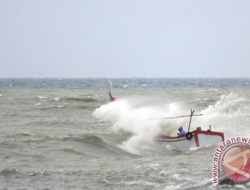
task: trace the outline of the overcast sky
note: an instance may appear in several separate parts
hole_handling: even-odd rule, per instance
[[[250,0],[0,0],[0,77],[116,77],[250,77]]]

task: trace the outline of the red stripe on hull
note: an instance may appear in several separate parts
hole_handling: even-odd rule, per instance
[[[221,140],[224,141],[224,133],[220,132],[208,131],[210,130],[206,131],[199,130],[195,130],[192,132],[196,146],[199,147],[200,145],[199,139],[198,135],[201,134],[211,136],[219,136],[223,139]],[[185,136],[179,137],[174,137],[161,134],[159,135],[158,135],[156,139],[157,141],[166,142],[174,142],[183,141],[187,140]]]

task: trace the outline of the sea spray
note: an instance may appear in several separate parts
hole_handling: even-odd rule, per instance
[[[219,98],[215,103],[200,111],[204,115],[198,120],[194,120],[194,125],[197,126],[202,126],[208,129],[210,124],[212,126],[212,130],[216,130],[221,131],[225,133],[226,138],[237,135],[250,135],[250,130],[249,125],[246,119],[249,114],[250,110],[249,102],[246,98],[242,97],[237,94],[233,93],[229,93],[221,96]]]
[[[129,139],[121,144],[120,147],[131,153],[140,154],[144,150],[149,149],[154,142],[154,138],[160,133],[164,130],[166,132],[170,132],[177,129],[172,126],[176,126],[176,124],[181,123],[179,119],[178,122],[168,120],[162,120],[162,118],[168,116],[181,114],[180,111],[182,110],[179,104],[175,103],[166,104],[162,105],[150,105],[138,106],[138,104],[131,104],[136,102],[127,99],[123,99],[103,105],[99,108],[94,111],[93,115],[97,118],[103,121],[112,122],[112,128],[114,132],[121,130],[125,132],[131,133],[132,135]]]
[[[141,102],[136,104],[135,100],[127,99],[123,99],[103,105],[95,110],[93,114],[95,117],[103,121],[111,122],[113,131],[116,132],[121,130],[132,134],[130,138],[121,143],[120,147],[129,152],[137,154],[141,154],[144,150],[149,150],[152,144],[154,144],[154,139],[159,133],[163,133],[174,136],[176,135],[178,127],[182,126],[187,130],[189,118],[171,119],[165,119],[163,117],[183,115],[189,113],[187,106],[175,102],[152,105],[152,102],[149,106],[146,100],[143,105]],[[197,127],[202,127],[205,131],[211,125],[213,130],[224,132],[227,137],[235,135],[250,134],[250,130],[247,123],[244,118],[246,118],[247,110],[249,111],[247,105],[248,101],[244,98],[234,93],[231,93],[220,96],[218,100],[204,109],[196,112],[202,113],[203,117],[193,117],[191,131]]]

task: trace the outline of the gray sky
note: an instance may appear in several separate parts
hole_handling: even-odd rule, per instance
[[[250,77],[250,0],[245,0],[66,0],[0,0],[0,77]]]

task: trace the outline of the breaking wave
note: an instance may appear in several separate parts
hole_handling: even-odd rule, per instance
[[[112,142],[107,141],[101,137],[95,135],[89,134],[85,134],[87,135],[77,136],[72,136],[62,138],[61,140],[65,142],[66,141],[73,141],[77,143],[83,143],[85,148],[85,152],[84,153],[86,156],[89,155],[101,157],[104,155],[109,156],[119,156],[123,155],[131,157],[134,157],[134,155],[129,154],[125,151],[118,147]],[[73,149],[69,149],[66,151],[72,151],[76,152],[75,148]]]
[[[103,121],[110,122],[112,123],[112,130],[115,132],[122,131],[127,132],[132,134],[131,138],[119,145],[123,149],[131,153],[140,154],[142,150],[145,152],[151,149],[152,146],[154,146],[154,137],[161,132],[163,124],[162,121],[157,119],[157,118],[166,116],[166,113],[170,115],[175,115],[180,113],[181,107],[179,104],[175,103],[168,104],[161,106],[139,106],[142,104],[134,104],[134,102],[128,99],[118,100],[118,101],[106,104],[95,110],[93,114],[95,117]]]
[[[239,96],[238,94],[231,93],[227,95],[222,95],[218,101],[214,104],[209,106],[201,111],[202,112],[204,116],[200,120],[196,122],[198,126],[199,125],[202,125],[200,124],[205,123],[208,127],[208,125],[212,125],[213,130],[214,129],[223,131],[225,133],[226,137],[229,137],[239,135],[250,135],[249,120],[250,107],[250,103],[248,99]]]
[[[99,119],[99,120],[112,123],[112,129],[114,133],[121,131],[127,132],[132,134],[130,138],[120,144],[119,147],[131,153],[137,154],[141,154],[154,146],[154,137],[162,131],[169,134],[175,135],[178,127],[182,125],[186,127],[188,122],[188,118],[184,119],[168,120],[156,119],[168,116],[177,116],[189,113],[187,106],[176,102],[165,103],[160,105],[148,105],[146,100],[144,105],[136,103],[132,100],[128,99],[122,99],[117,101],[103,105],[94,111],[93,116]],[[216,130],[224,132],[226,137],[229,137],[235,135],[250,135],[249,118],[249,100],[231,92],[230,94],[220,96],[218,100],[199,111],[203,114],[203,117],[193,119],[192,127],[202,126],[203,129],[208,129],[210,124],[212,126],[212,130]]]

